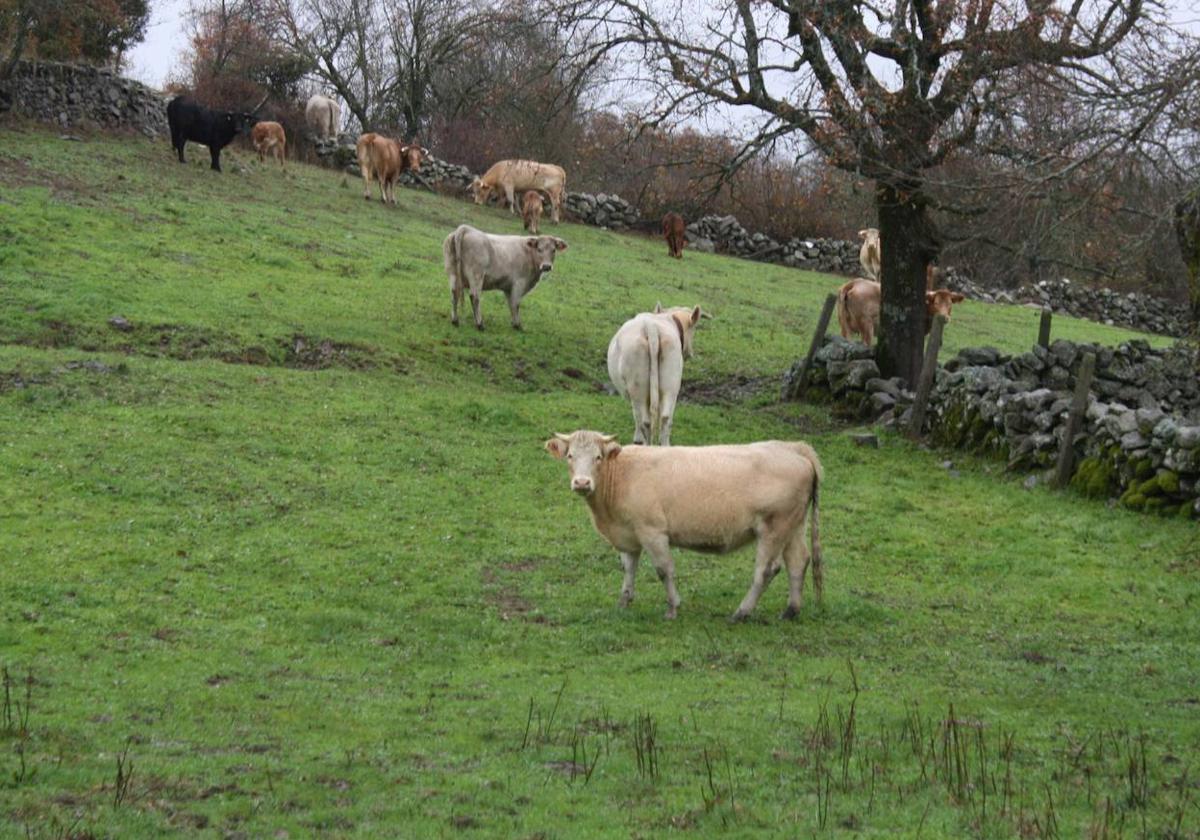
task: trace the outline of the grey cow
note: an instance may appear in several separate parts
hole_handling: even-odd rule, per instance
[[[543,275],[552,269],[556,253],[567,248],[565,240],[551,236],[523,236],[487,234],[467,225],[461,225],[445,238],[443,245],[444,262],[452,297],[451,323],[458,326],[458,308],[464,292],[469,292],[476,328],[483,329],[480,301],[481,292],[488,290],[500,290],[505,294],[510,308],[512,327],[521,329],[519,308],[522,298],[533,290]]]

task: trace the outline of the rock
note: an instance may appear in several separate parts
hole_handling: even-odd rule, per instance
[[[114,316],[108,320],[108,324],[113,327],[113,328],[123,332],[129,332],[134,329],[133,325],[126,319],[120,316]]]
[[[1038,475],[1032,474],[1026,477],[1022,483],[1023,488],[1028,491],[1034,489],[1039,482]]]
[[[878,449],[880,445],[878,437],[874,434],[866,433],[855,433],[849,435],[851,441],[857,446]]]

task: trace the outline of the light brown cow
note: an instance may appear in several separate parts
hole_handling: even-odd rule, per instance
[[[522,298],[534,289],[542,277],[552,269],[556,253],[567,248],[567,243],[559,238],[545,235],[533,237],[488,234],[467,225],[461,225],[443,241],[444,264],[452,296],[451,324],[458,326],[458,306],[464,294],[469,292],[476,328],[483,329],[480,299],[483,290],[501,290],[509,303],[512,327],[522,329],[519,309]]]
[[[536,190],[546,193],[550,200],[552,221],[558,224],[565,193],[566,172],[562,167],[528,160],[504,160],[493,164],[482,177],[474,179],[469,188],[473,195],[476,204],[485,204],[493,191],[502,190],[512,213],[517,214],[515,196],[517,191]]]
[[[875,333],[878,328],[881,297],[881,288],[878,282],[862,278],[857,278],[844,284],[839,290],[837,300],[838,319],[842,337],[848,339],[855,334],[861,335],[864,344],[870,348]]]
[[[538,223],[543,212],[543,200],[540,192],[533,190],[527,190],[522,197],[522,216],[524,229],[535,235],[538,235]]]
[[[682,216],[674,212],[669,212],[664,215],[662,222],[662,231],[669,250],[669,256],[681,259],[685,241],[685,222]]]
[[[941,314],[949,321],[951,317],[952,305],[961,302],[965,299],[963,294],[944,289],[939,289],[926,292],[925,298],[926,302],[926,311],[925,334],[929,333],[935,316]]]
[[[633,600],[636,570],[641,553],[647,551],[666,590],[668,619],[674,619],[680,599],[675,587],[672,547],[722,554],[733,551],[758,538],[752,586],[730,620],[742,620],[753,610],[765,587],[786,563],[789,579],[789,597],[784,619],[798,614],[809,555],[804,539],[805,518],[812,505],[811,550],[814,589],[820,599],[823,583],[819,537],[819,488],[823,471],[816,452],[804,442],[768,441],[748,444],[695,447],[621,447],[615,437],[581,429],[569,435],[557,434],[545,443],[546,451],[569,465],[571,489],[586,499],[596,530],[620,553],[625,573],[619,603],[624,608]]]
[[[266,153],[270,153],[279,159],[281,168],[285,168],[286,146],[286,137],[284,129],[280,123],[271,121],[263,121],[255,124],[251,131],[251,138],[253,146],[258,153],[260,163],[264,162]]]
[[[858,231],[858,235],[863,241],[860,251],[860,262],[868,278],[876,281],[880,281],[881,261],[881,250],[880,231],[875,228],[869,228]]]
[[[364,183],[364,199],[370,200],[370,184],[373,179],[378,182],[381,201],[395,205],[394,187],[401,174],[407,170],[418,171],[423,158],[428,155],[428,150],[416,143],[403,144],[379,134],[371,132],[361,135],[356,145],[356,153]]]

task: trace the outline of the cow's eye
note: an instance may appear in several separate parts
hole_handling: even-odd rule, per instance
[[[574,455],[570,453],[568,453],[566,457],[567,457],[568,460],[572,460],[574,459]]]
[[[597,463],[601,461],[602,460],[602,456],[598,454],[595,458],[595,460]]]

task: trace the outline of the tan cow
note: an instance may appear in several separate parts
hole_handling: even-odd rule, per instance
[[[653,313],[642,313],[625,322],[610,341],[607,352],[607,363],[610,379],[620,395],[630,400],[635,421],[634,444],[650,444],[654,437],[654,426],[658,425],[659,445],[669,446],[674,409],[681,386],[683,362],[692,356],[694,330],[702,315],[700,307],[677,307],[664,311],[659,303]]]
[[[878,328],[881,298],[881,287],[878,282],[857,277],[840,287],[837,298],[837,312],[842,337],[848,339],[855,334],[861,335],[864,345],[870,347],[875,333]]]
[[[265,154],[269,152],[279,160],[281,168],[285,168],[286,146],[286,135],[283,127],[279,122],[263,121],[255,124],[251,131],[251,140],[262,164],[265,160]]]
[[[305,121],[311,131],[319,138],[323,139],[336,138],[340,121],[340,109],[337,100],[318,94],[310,97],[306,103],[305,112]]]
[[[675,587],[672,547],[722,554],[733,551],[757,539],[756,560],[751,587],[730,620],[742,620],[753,610],[765,587],[786,563],[789,579],[789,598],[783,618],[793,618],[800,610],[805,571],[810,560],[804,538],[804,526],[808,508],[812,507],[811,544],[814,589],[820,599],[823,583],[819,537],[819,488],[823,471],[816,452],[804,442],[768,441],[748,444],[695,447],[621,447],[615,437],[581,429],[569,435],[557,434],[545,443],[546,451],[569,465],[571,490],[585,498],[596,530],[620,553],[625,573],[619,603],[624,608],[633,600],[636,571],[641,552],[648,551],[667,592],[667,619],[674,619],[680,599]]]
[[[496,163],[481,177],[475,179],[470,186],[476,204],[485,204],[493,191],[502,190],[512,213],[517,213],[515,199],[516,191],[536,190],[546,193],[551,201],[551,220],[558,224],[565,193],[566,172],[562,167],[528,160],[504,160]]]
[[[445,238],[443,245],[444,263],[452,296],[451,324],[458,325],[458,306],[465,291],[469,292],[476,328],[483,329],[480,301],[482,290],[499,290],[504,292],[509,304],[512,327],[521,329],[519,308],[522,298],[534,289],[542,276],[551,271],[556,253],[567,248],[567,243],[560,238],[548,236],[507,236],[488,234],[467,225],[461,225]]]
[[[925,299],[926,303],[926,312],[925,333],[929,334],[935,315],[944,315],[949,322],[953,304],[962,302],[965,298],[963,294],[944,289],[926,291]]]
[[[543,200],[540,192],[533,190],[527,190],[522,197],[522,216],[524,229],[535,235],[538,235],[538,223],[543,212]]]
[[[356,153],[364,184],[364,199],[370,200],[370,186],[372,179],[378,182],[381,201],[395,205],[394,185],[405,170],[419,171],[423,158],[428,155],[428,150],[415,143],[403,144],[379,134],[371,132],[361,135],[356,145]]]
[[[881,245],[879,229],[874,228],[859,230],[858,235],[863,241],[860,251],[860,262],[868,278],[876,281],[880,281],[881,261]]]
[[[686,227],[683,217],[674,212],[669,212],[664,215],[662,222],[662,231],[668,245],[669,256],[681,259],[686,237],[685,236]]]

